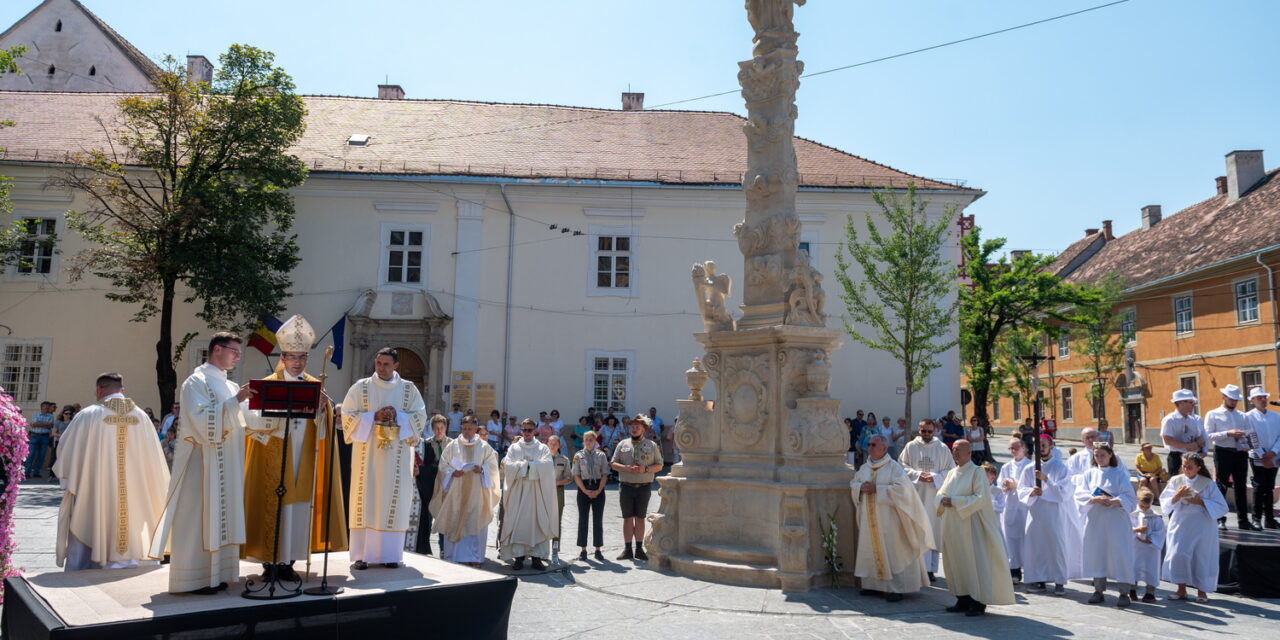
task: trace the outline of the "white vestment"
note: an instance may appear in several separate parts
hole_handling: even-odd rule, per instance
[[[1042,496],[1032,496],[1031,492],[1036,486],[1034,462],[1025,466],[1018,476],[1018,498],[1028,509],[1022,552],[1023,581],[1028,583],[1047,582],[1065,584],[1071,576],[1068,563],[1068,545],[1078,545],[1082,542],[1074,533],[1070,511],[1077,511],[1074,499],[1075,485],[1068,473],[1066,465],[1060,459],[1052,458],[1042,462],[1041,472],[1047,477],[1041,486]]]
[[[1085,578],[1107,578],[1118,583],[1132,585],[1134,581],[1134,566],[1133,547],[1131,542],[1132,530],[1129,512],[1136,508],[1137,500],[1127,470],[1121,466],[1091,468],[1081,476],[1076,488],[1075,501],[1084,519],[1083,538],[1082,571]],[[1110,497],[1120,499],[1120,506],[1110,506],[1088,502],[1095,496],[1101,496],[1104,491]]]
[[[986,473],[982,468],[970,462],[950,470],[936,498],[935,511],[942,519],[941,543],[944,569],[948,590],[954,596],[968,596],[985,605],[1005,605],[1015,603],[1011,577],[999,531],[999,524],[993,508]],[[952,506],[942,507],[942,498],[950,498]]]
[[[446,560],[460,563],[484,561],[488,530],[500,497],[497,455],[489,445],[478,437],[469,440],[459,437],[448,444],[443,451],[439,469],[439,489],[433,495],[429,508],[433,518],[433,529],[443,537],[442,557]],[[460,476],[454,477],[454,471],[461,471]]]
[[[1162,574],[1164,580],[1177,584],[1191,585],[1206,592],[1217,590],[1219,569],[1219,545],[1217,521],[1230,511],[1215,482],[1204,476],[1196,476],[1193,481],[1182,474],[1172,477],[1160,496],[1160,504],[1169,517],[1166,541],[1167,547]],[[1203,498],[1204,505],[1188,504],[1181,500],[1173,503],[1173,496],[1183,485],[1190,485],[1193,491],[1190,496]]]
[[[358,381],[349,389],[342,406],[344,440],[352,445],[349,518],[351,560],[372,563],[397,563],[402,560],[414,494],[413,453],[426,425],[425,403],[415,385],[393,373],[391,380],[383,380],[375,375]],[[388,406],[396,410],[396,430],[393,441],[380,439],[374,420],[377,411]]]
[[[79,412],[60,437],[59,454],[52,470],[59,480],[64,493],[59,513],[56,562],[67,570],[131,567],[149,557],[149,546],[162,516],[170,472],[148,415],[118,392]]]
[[[1166,536],[1165,518],[1149,509],[1147,511],[1135,510],[1130,514],[1132,528],[1147,526],[1147,532],[1132,534],[1135,573],[1134,584],[1141,582],[1156,587],[1161,581],[1161,558]]]
[[[504,485],[503,503],[504,514],[500,536],[501,558],[506,561],[527,556],[545,559],[550,558],[550,540],[559,533],[556,487],[556,470],[549,448],[540,441],[526,442],[522,439],[512,444],[504,457],[502,474]]]
[[[869,460],[855,473],[851,486],[857,522],[859,529],[855,573],[861,580],[861,588],[892,593],[909,593],[918,591],[929,583],[922,561],[922,553],[934,547],[930,518],[911,481],[899,463],[886,454],[879,460]],[[870,495],[861,493],[862,483],[874,483],[876,491]]]
[[[1006,548],[1007,560],[1011,569],[1020,569],[1022,565],[1022,549],[1028,511],[1027,506],[1018,499],[1017,489],[1004,489],[1005,480],[1013,480],[1016,484],[1023,468],[1032,464],[1030,459],[1024,457],[1021,461],[1013,460],[1001,466],[996,482],[997,490],[1004,496],[1003,507],[999,514],[1002,533]]]
[[[918,437],[907,443],[899,457],[900,462],[916,489],[923,504],[932,505],[938,490],[942,486],[947,472],[955,467],[954,459],[950,451],[940,439],[934,438],[928,444]],[[931,573],[938,570],[941,541],[941,521],[939,515],[932,511],[928,510],[934,542],[932,549],[924,553],[925,569]],[[925,482],[920,480],[921,473],[932,473],[932,482]]]
[[[164,516],[151,546],[151,555],[157,559],[169,548],[171,557],[169,592],[178,593],[238,581],[240,546],[245,540],[243,501],[244,433],[247,405],[236,400],[240,386],[229,380],[224,371],[206,363],[196,368],[183,384],[181,394],[181,417]]]

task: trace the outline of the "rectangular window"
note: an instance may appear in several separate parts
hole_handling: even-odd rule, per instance
[[[1061,402],[1062,406],[1062,419],[1064,422],[1073,420],[1073,391],[1072,387],[1063,387],[1060,391]]]
[[[1242,387],[1246,393],[1254,387],[1263,387],[1263,379],[1262,370],[1258,369],[1242,370],[1241,375]]]
[[[0,385],[17,403],[25,408],[35,405],[39,401],[45,379],[49,355],[47,341],[8,341],[3,343],[2,360],[0,360]]]
[[[26,235],[18,244],[18,259],[15,268],[16,273],[25,275],[48,274],[53,273],[55,244],[54,239],[56,232],[57,222],[56,218],[24,218],[23,223]]]
[[[1000,421],[1000,399],[998,395],[992,400],[991,413],[991,421]]]
[[[386,243],[386,262],[385,281],[390,284],[421,284],[423,281],[424,231],[412,229],[391,228],[388,232]]]
[[[1068,359],[1070,354],[1069,345],[1069,334],[1064,333],[1059,336],[1057,346],[1057,359]]]
[[[1235,305],[1237,316],[1237,323],[1242,324],[1256,322],[1258,318],[1258,301],[1257,278],[1236,282],[1234,286],[1235,294]]]
[[[1131,308],[1124,311],[1121,315],[1120,331],[1122,339],[1126,344],[1131,343],[1136,341],[1136,309]]]
[[[1016,422],[1021,422],[1022,418],[1022,410],[1021,399],[1019,395],[1016,394],[1012,396],[1012,410],[1013,420]]]
[[[599,236],[597,240],[596,255],[596,271],[595,275],[596,287],[603,289],[628,289],[631,285],[631,238],[626,236]]]
[[[1174,315],[1175,335],[1184,335],[1192,333],[1193,329],[1192,310],[1192,297],[1189,295],[1175,297],[1173,302],[1174,308]]]
[[[611,352],[593,351],[588,354],[590,385],[588,404],[601,412],[613,411],[627,413],[631,394],[632,370],[634,356],[632,352]]]

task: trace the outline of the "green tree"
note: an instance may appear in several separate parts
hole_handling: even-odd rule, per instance
[[[19,260],[19,249],[28,236],[27,229],[22,220],[15,220],[0,227],[0,268]],[[0,50],[0,76],[9,73],[22,73],[15,61],[26,51],[26,46],[16,46]],[[10,198],[11,177],[0,176],[0,219],[7,218],[12,212],[12,205]],[[7,120],[0,120],[0,130],[14,126],[15,122]]]
[[[1044,347],[1044,336],[1036,330],[1023,326],[1008,327],[1001,335],[995,349],[995,370],[990,388],[990,394],[994,396],[1016,396],[1016,400],[1022,405],[1026,416],[1033,416],[1032,380],[1030,372],[1020,356],[1042,351]]]
[[[133,321],[159,317],[155,367],[163,414],[171,408],[177,383],[172,326],[175,302],[200,303],[197,315],[211,327],[241,329],[264,313],[277,313],[291,283],[290,273],[298,262],[295,236],[290,233],[295,207],[289,190],[306,179],[305,164],[286,151],[305,131],[305,107],[288,74],[273,65],[274,54],[249,46],[235,44],[220,59],[220,67],[212,83],[192,82],[183,65],[169,57],[154,81],[158,92],[122,98],[118,129],[104,124],[111,141],[108,150],[90,151],[54,180],[56,184],[87,193],[92,204],[86,211],[68,212],[68,226],[90,241],[91,247],[78,254],[70,267],[74,278],[90,273],[109,281],[115,289],[106,298],[138,306]]]
[[[1076,325],[1072,331],[1073,341],[1077,346],[1075,351],[1086,359],[1086,367],[1090,374],[1088,398],[1100,402],[1105,395],[1105,386],[1101,390],[1095,381],[1105,378],[1121,369],[1126,343],[1120,332],[1120,317],[1114,308],[1121,296],[1122,285],[1118,278],[1110,276],[1094,284],[1080,286],[1081,302],[1077,304],[1073,312]],[[1105,404],[1099,414],[1099,418],[1105,418]]]
[[[1038,333],[1053,335],[1057,330],[1056,325],[1072,323],[1071,308],[1083,299],[1080,290],[1045,269],[1053,262],[1053,256],[1024,254],[1011,262],[1004,257],[992,259],[1006,244],[1003,238],[983,240],[979,227],[961,241],[965,273],[971,285],[961,288],[959,317],[961,357],[967,373],[974,404],[974,414],[986,420],[991,389],[997,382],[996,345],[1009,328],[1024,327]],[[1043,349],[1038,347],[1032,352],[1041,353]]]
[[[842,288],[841,297],[848,311],[844,331],[855,340],[871,348],[889,353],[902,364],[905,394],[903,415],[911,425],[913,395],[922,389],[928,374],[938,366],[936,356],[952,348],[957,342],[949,337],[954,323],[955,301],[947,298],[955,293],[956,271],[943,251],[957,211],[954,206],[946,207],[942,215],[932,219],[926,212],[928,201],[917,198],[915,185],[910,185],[904,195],[886,191],[873,192],[873,197],[888,225],[883,233],[868,215],[865,224],[866,240],[861,237],[852,216],[846,221],[846,235],[837,252],[837,279]],[[861,278],[851,276],[848,271],[855,262],[861,272]],[[870,331],[859,330],[858,323],[870,326]]]

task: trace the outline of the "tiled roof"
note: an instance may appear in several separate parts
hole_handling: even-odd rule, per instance
[[[1094,282],[1111,272],[1121,275],[1125,287],[1134,287],[1217,263],[1280,243],[1280,169],[1269,171],[1261,182],[1236,201],[1228,202],[1228,195],[1217,195],[1166,217],[1149,229],[1137,229],[1106,243],[1099,252],[1065,279],[1074,282]]]
[[[326,96],[304,96],[308,112],[306,133],[293,150],[313,172],[494,176],[523,178],[643,181],[679,184],[739,184],[746,165],[745,119],[732,113],[684,111],[626,111],[543,105],[487,103],[445,100],[390,100]],[[94,116],[110,120],[123,93],[0,92],[0,113],[19,122],[16,127],[0,131],[0,147],[6,147],[5,159],[59,161],[68,153],[103,146],[104,135]],[[796,137],[795,144],[802,187],[905,187],[912,181],[920,188],[981,193],[975,189],[915,176],[812,141]],[[365,147],[346,144],[351,135],[371,135]]]
[[[1065,277],[1077,268],[1082,260],[1088,260],[1090,256],[1086,255],[1088,251],[1095,250],[1094,244],[1102,242],[1103,234],[1097,230],[1074,242],[1058,255],[1054,261],[1046,270],[1050,273]]]

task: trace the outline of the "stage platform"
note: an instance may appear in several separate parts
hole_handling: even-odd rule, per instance
[[[1227,531],[1219,531],[1220,562],[1219,581],[1219,592],[1234,593],[1253,598],[1280,598],[1280,530],[1241,531],[1235,525],[1233,517]]]
[[[244,577],[256,577],[261,570],[260,564],[242,563],[241,580],[220,594],[205,596],[167,594],[168,566],[154,566],[131,569],[52,572],[5,580],[5,597],[0,632],[5,640],[157,638],[325,638],[350,637],[505,638],[517,579],[406,552],[404,567],[351,571],[346,552],[331,554],[329,585],[344,587],[344,593],[325,597],[303,595],[282,600],[260,601],[243,598]],[[303,588],[319,585],[319,577],[309,577]],[[319,556],[313,557],[312,574],[319,572]]]

